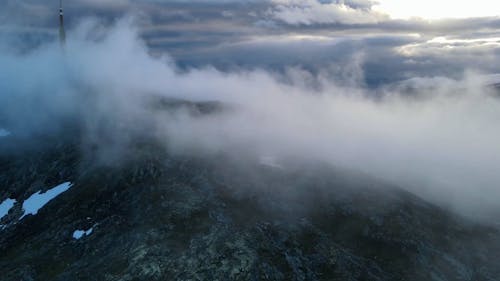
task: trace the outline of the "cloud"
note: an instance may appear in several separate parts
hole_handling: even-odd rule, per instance
[[[500,49],[500,37],[494,38],[464,39],[451,39],[444,37],[436,37],[425,42],[405,45],[398,48],[398,52],[406,56],[438,55],[451,55],[462,54],[462,55],[475,53],[483,55],[488,54],[493,54],[495,50]]]
[[[373,24],[388,19],[387,15],[371,10],[373,3],[369,1],[333,1],[323,2],[315,0],[273,0],[275,7],[269,10],[268,14],[275,19],[291,25],[331,24],[333,23],[352,24]]]
[[[404,1],[394,0],[380,0],[376,8],[389,14],[395,18],[407,18],[416,17],[428,19],[457,18],[487,17],[492,16],[497,16],[500,5],[495,2],[492,2],[488,0],[468,1],[463,1],[459,2],[455,1],[437,0]]]
[[[285,169],[289,158],[313,160],[362,171],[399,185],[415,193],[471,216],[490,215],[499,210],[500,180],[496,167],[500,158],[498,122],[500,118],[500,100],[490,93],[481,75],[469,74],[458,80],[447,78],[414,78],[394,86],[373,91],[356,82],[364,75],[361,66],[367,55],[359,54],[355,64],[339,65],[339,70],[350,69],[345,78],[333,79],[328,69],[314,73],[303,69],[289,68],[283,75],[260,69],[222,72],[211,67],[200,67],[180,71],[170,57],[153,58],[129,21],[121,21],[109,29],[89,21],[68,33],[67,51],[62,52],[55,41],[24,54],[6,51],[0,54],[0,122],[13,136],[63,133],[66,122],[76,122],[84,128],[82,143],[98,147],[104,159],[121,152],[136,138],[152,138],[172,153],[194,153],[199,155],[228,154],[247,162],[260,157],[272,157]],[[192,101],[216,101],[222,103],[227,110],[205,115],[193,115],[185,110],[172,111],[153,109],[150,104],[151,96]],[[348,79],[350,83],[338,81]]]
[[[132,4],[133,1],[127,0],[76,0],[78,1],[74,1],[79,5],[82,5],[90,7],[101,8],[123,8]]]

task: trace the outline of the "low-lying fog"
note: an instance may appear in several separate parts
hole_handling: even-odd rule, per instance
[[[397,184],[419,195],[469,216],[490,215],[500,210],[500,128],[500,102],[486,85],[485,77],[471,72],[458,81],[443,77],[416,78],[375,90],[364,87],[359,81],[363,74],[358,65],[361,55],[345,66],[348,82],[320,73],[313,75],[301,69],[291,68],[285,73],[272,73],[263,70],[222,72],[210,67],[179,70],[170,57],[151,57],[130,20],[123,20],[108,29],[90,21],[83,23],[75,30],[70,31],[64,52],[56,41],[23,54],[11,49],[8,42],[1,42],[0,67],[0,127],[14,135],[30,136],[40,132],[58,132],[58,127],[65,119],[76,118],[84,124],[87,136],[95,138],[101,120],[115,120],[123,126],[144,126],[172,152],[251,154],[278,159],[288,156],[319,160],[338,166],[359,170]],[[181,110],[175,114],[152,109],[142,101],[152,94],[191,101],[219,101],[231,109],[218,113],[194,117]]]

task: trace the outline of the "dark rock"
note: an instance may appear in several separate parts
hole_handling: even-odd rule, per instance
[[[323,165],[289,160],[284,169],[274,169],[249,160],[243,163],[218,156],[208,158],[170,155],[151,143],[128,147],[133,157],[113,166],[101,165],[75,140],[61,143],[51,142],[41,148],[0,154],[0,200],[15,198],[19,203],[0,223],[7,225],[0,233],[0,256],[1,280],[278,280],[500,280],[500,232],[495,228],[476,224],[426,202],[410,193],[361,174]],[[28,216],[20,221],[22,201],[38,190],[46,190],[66,180],[75,183],[73,187],[50,202],[34,216]],[[72,237],[73,231],[93,228],[92,233],[77,240]]]

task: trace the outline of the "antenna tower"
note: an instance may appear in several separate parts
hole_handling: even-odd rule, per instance
[[[64,46],[65,45],[66,37],[64,26],[64,20],[62,0],[60,0],[59,17],[59,37],[61,45],[62,46]]]

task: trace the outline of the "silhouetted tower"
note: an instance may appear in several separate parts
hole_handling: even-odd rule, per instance
[[[65,45],[66,37],[64,26],[64,20],[63,11],[62,0],[60,0],[59,19],[59,37],[61,45],[62,46],[64,46]]]

